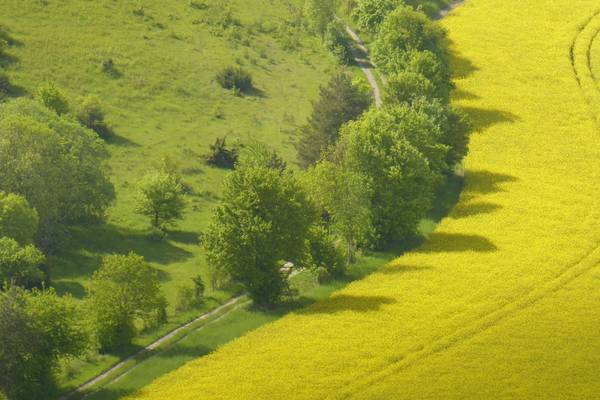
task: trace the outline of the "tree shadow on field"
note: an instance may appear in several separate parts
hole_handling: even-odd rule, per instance
[[[341,294],[339,295],[335,295],[327,299],[314,304],[313,306],[298,311],[297,313],[302,315],[321,314],[331,314],[339,312],[349,311],[363,313],[376,311],[385,305],[396,303],[396,300],[390,297],[380,296],[360,296]]]
[[[512,113],[507,111],[488,109],[481,108],[470,106],[461,107],[470,117],[473,124],[473,132],[481,132],[487,128],[495,125],[517,121],[519,117]]]
[[[423,272],[433,270],[434,268],[430,266],[415,266],[403,264],[390,264],[376,273],[386,275],[392,275],[412,273]]]
[[[468,217],[484,214],[491,213],[501,208],[500,205],[488,202],[479,202],[475,201],[473,202],[465,201],[461,203],[458,203],[449,217],[453,219],[467,218]]]
[[[484,170],[471,170],[467,169],[465,173],[465,185],[463,191],[463,197],[470,199],[472,199],[480,194],[489,194],[506,191],[502,184],[513,183],[519,181],[516,177],[511,175]]]
[[[469,76],[480,69],[470,60],[462,55],[456,47],[452,41],[448,40],[449,56],[450,65],[452,73],[453,78],[458,79],[463,79]]]
[[[482,253],[495,251],[497,248],[493,243],[486,238],[480,235],[471,234],[451,233],[433,232],[428,238],[426,243],[415,251],[417,253],[423,253],[427,254],[432,253],[444,253],[467,252],[469,251]]]

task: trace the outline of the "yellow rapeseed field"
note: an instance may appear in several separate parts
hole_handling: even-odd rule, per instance
[[[356,283],[323,302],[260,329],[156,381],[132,398],[148,400],[190,399],[600,399],[600,131],[595,121],[600,113],[600,93],[596,76],[600,76],[600,46],[593,45],[600,29],[598,0],[468,0],[443,22],[453,43],[455,67],[458,73],[456,100],[470,111],[477,128],[466,164],[466,187],[456,208],[422,248],[402,257],[366,279]]]

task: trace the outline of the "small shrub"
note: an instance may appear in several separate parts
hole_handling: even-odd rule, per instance
[[[332,278],[330,273],[327,268],[323,267],[319,267],[313,270],[317,278],[317,281],[321,284],[327,283],[331,281]]]
[[[145,15],[145,11],[143,6],[140,5],[133,9],[133,14],[137,16],[142,17]]]
[[[332,276],[340,276],[344,274],[346,267],[346,262],[343,251],[338,247],[332,236],[328,233],[326,229],[321,227],[313,227],[309,232],[309,236],[307,242],[307,251],[305,263],[318,274],[318,271],[323,268]]]
[[[189,6],[192,8],[200,10],[204,10],[204,9],[208,8],[208,5],[203,1],[190,0],[189,2]]]
[[[85,96],[80,100],[77,111],[77,118],[81,124],[94,131],[103,139],[108,140],[112,135],[112,131],[105,121],[105,115],[100,100],[95,96]]]
[[[110,59],[106,59],[101,62],[101,71],[115,78],[120,76],[120,74],[116,67],[116,66],[113,60],[109,58]]]
[[[217,138],[214,144],[210,145],[210,153],[207,158],[207,164],[215,166],[221,168],[233,169],[238,159],[239,152],[237,148],[227,148],[226,141],[226,137]]]
[[[57,87],[54,83],[48,82],[39,87],[37,93],[37,97],[42,104],[46,107],[54,111],[59,115],[65,114],[69,111],[69,107],[67,98],[63,91]]]
[[[11,87],[9,78],[6,74],[0,73],[0,100],[1,100],[9,94]]]
[[[351,63],[353,59],[350,40],[345,31],[344,25],[339,21],[332,21],[327,27],[324,36],[324,42],[329,51],[336,57],[341,64],[347,65]]]
[[[192,280],[194,284],[195,294],[196,299],[200,302],[204,300],[205,285],[201,276],[202,275],[199,275],[192,279]]]
[[[227,67],[221,71],[217,74],[216,79],[220,86],[226,89],[236,89],[242,92],[247,92],[253,89],[253,82],[251,74],[247,71],[242,68],[238,67]]]
[[[188,311],[194,308],[197,304],[195,297],[195,288],[191,285],[182,285],[177,287],[175,307],[177,311]]]

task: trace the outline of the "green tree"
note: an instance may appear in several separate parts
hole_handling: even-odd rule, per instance
[[[444,103],[448,103],[450,93],[454,86],[451,80],[451,74],[448,65],[432,52],[427,51],[413,51],[408,54],[404,68],[406,71],[422,75],[432,83],[434,89],[433,93],[433,97],[438,99]]]
[[[54,374],[61,359],[83,355],[90,345],[89,336],[80,311],[75,302],[70,296],[58,297],[53,289],[42,291],[35,289],[29,292],[12,286],[0,294],[0,366],[0,392],[4,392],[9,400],[46,398],[54,388]]]
[[[407,71],[402,71],[402,72],[392,75],[388,78],[388,84],[385,88],[384,97],[384,103],[387,105],[391,104],[404,103],[412,104],[416,99],[423,98],[427,100],[432,100],[434,97],[435,88],[431,82],[421,74]]]
[[[421,12],[414,10],[408,6],[400,6],[386,16],[382,24],[373,46],[372,56],[378,67],[388,74],[398,73],[405,68],[407,56],[413,51],[429,51],[441,60],[446,60],[445,31]]]
[[[175,220],[182,219],[185,206],[185,201],[183,197],[183,189],[176,175],[163,171],[153,171],[145,176],[141,182],[137,199],[136,212],[149,217],[152,227],[159,230],[164,234],[169,226],[174,224]]]
[[[450,169],[446,161],[449,147],[443,143],[444,139],[444,133],[440,122],[433,119],[421,106],[426,101],[417,101],[416,104],[410,104],[403,103],[387,107],[382,110],[372,112],[369,116],[369,123],[375,126],[379,126],[383,129],[393,129],[398,137],[401,137],[426,157],[430,169],[436,178],[436,183],[440,183],[444,174]]]
[[[77,107],[77,118],[81,124],[97,133],[102,139],[107,140],[112,136],[112,131],[108,124],[106,123],[104,110],[100,99],[96,96],[89,95],[81,98]]]
[[[440,145],[444,145],[447,149],[446,159],[445,163],[448,168],[447,172],[450,172],[453,167],[462,161],[467,153],[472,125],[469,117],[460,107],[452,105],[446,105],[437,100],[429,101],[422,98],[416,100],[411,104],[411,108],[422,114],[426,114],[436,126],[440,127],[441,136],[436,139]]]
[[[308,24],[311,30],[322,37],[324,34],[329,23],[334,20],[337,4],[336,0],[305,0],[304,11],[304,15],[306,16]]]
[[[49,109],[54,111],[59,115],[65,114],[69,112],[69,106],[67,98],[64,92],[60,89],[52,82],[46,82],[39,87],[37,91],[37,97],[42,104]]]
[[[348,74],[340,73],[333,76],[327,85],[320,88],[319,98],[313,105],[313,110],[307,124],[300,129],[300,136],[297,146],[298,156],[302,166],[307,167],[313,164],[321,158],[321,153],[328,147],[336,142],[339,136],[339,129],[343,124],[360,116],[370,106],[370,99],[369,94],[353,84]]]
[[[364,242],[372,232],[371,215],[370,207],[372,194],[368,180],[363,176],[355,171],[348,168],[344,165],[339,165],[326,160],[322,160],[306,172],[304,179],[306,190],[316,205],[320,208],[333,229],[344,240],[346,247],[347,263],[352,262],[355,247],[357,243]]]
[[[22,245],[28,244],[32,243],[34,237],[37,232],[39,223],[39,218],[36,210],[32,208],[24,197],[15,194],[0,192],[0,237],[8,237],[13,239]]]
[[[233,280],[242,284],[253,300],[260,304],[266,304],[278,301],[284,289],[285,282],[280,275],[278,261],[300,259],[303,253],[307,232],[315,217],[313,209],[299,183],[289,171],[271,167],[268,163],[262,165],[258,162],[247,163],[241,162],[239,167],[226,178],[221,202],[215,209],[211,223],[205,235],[205,244],[208,262],[218,270],[226,271]]]
[[[381,24],[387,15],[399,6],[403,4],[403,0],[359,0],[352,11],[352,17],[360,30],[374,34],[378,32]]]
[[[27,99],[19,99],[0,105],[0,159],[4,168],[0,168],[0,191],[22,195],[39,214],[39,229],[36,242],[45,247],[54,242],[66,226],[83,219],[104,217],[106,208],[114,201],[114,189],[107,176],[107,163],[108,153],[103,143],[96,134],[68,118],[60,117],[37,103]]]
[[[147,326],[151,326],[164,320],[166,303],[161,291],[157,272],[146,263],[143,257],[130,252],[130,255],[112,255],[104,257],[101,268],[93,274],[87,298],[90,312],[93,318],[97,338],[102,352],[111,351],[129,345],[136,332],[136,322],[140,322]]]
[[[343,130],[344,145],[347,150],[347,162],[350,167],[370,180],[372,187],[372,212],[374,228],[380,245],[400,241],[416,231],[417,225],[429,209],[432,202],[435,176],[426,157],[413,146],[405,136],[403,131],[398,129],[393,118],[379,115],[379,111],[374,110],[358,121],[349,123]]]
[[[302,262],[316,273],[321,283],[323,278],[327,279],[333,276],[341,277],[345,272],[347,265],[347,261],[343,250],[338,245],[337,240],[330,234],[326,228],[315,224],[311,228],[308,234],[306,255]],[[327,273],[323,274],[324,269]]]
[[[16,285],[27,287],[39,286],[44,281],[44,275],[40,267],[46,259],[41,252],[32,245],[22,247],[13,239],[6,237],[0,237],[0,286],[8,283],[12,283]]]

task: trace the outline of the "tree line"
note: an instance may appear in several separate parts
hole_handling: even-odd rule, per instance
[[[224,184],[224,196],[214,213],[210,227],[204,236],[209,262],[217,282],[239,282],[257,304],[272,304],[286,294],[286,277],[278,271],[285,260],[311,268],[320,275],[339,275],[354,258],[356,250],[362,248],[382,248],[403,241],[416,234],[418,224],[431,208],[435,192],[454,171],[468,151],[470,123],[466,113],[449,102],[452,87],[446,32],[419,10],[394,0],[359,0],[350,5],[352,17],[359,28],[374,36],[372,57],[387,78],[382,109],[372,107],[369,95],[344,72],[338,73],[323,87],[306,124],[299,129],[297,142],[298,158],[303,171],[295,173],[263,146],[256,147],[238,162]],[[332,0],[306,0],[305,10],[308,26],[326,42],[326,32],[339,23],[335,15],[338,3]]]
[[[237,283],[260,305],[274,304],[292,292],[286,275],[279,270],[288,260],[310,269],[322,280],[342,275],[361,249],[382,248],[414,236],[418,223],[430,209],[434,194],[467,153],[470,124],[465,112],[449,103],[452,85],[445,32],[419,11],[396,0],[360,0],[349,3],[356,26],[374,36],[372,57],[387,78],[382,109],[373,108],[370,95],[345,72],[336,73],[321,90],[308,121],[298,129],[297,152],[302,171],[297,171],[266,146],[256,143],[232,152],[223,141],[213,145],[215,166],[222,162],[233,169],[224,182],[223,195],[202,238],[214,286]],[[0,391],[10,399],[43,398],[53,385],[54,373],[63,357],[79,357],[94,348],[106,353],[129,345],[139,326],[153,326],[166,320],[166,302],[155,270],[136,254],[106,256],[92,277],[84,302],[79,306],[71,296],[59,296],[49,287],[51,278],[45,263],[46,255],[58,247],[72,224],[103,220],[116,195],[110,180],[106,142],[114,136],[99,99],[93,96],[81,97],[73,107],[63,92],[50,82],[39,88],[33,99],[20,98],[0,104],[0,277]],[[172,224],[184,216],[186,186],[169,159],[164,159],[139,182],[135,212],[145,215],[158,237],[164,237]],[[335,14],[338,4],[332,0],[306,0],[303,19],[342,63],[347,62],[350,42]],[[187,295],[195,300],[202,297],[204,284],[200,279]]]

